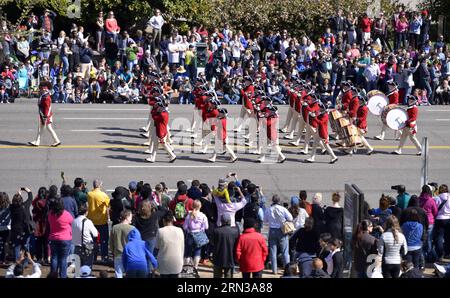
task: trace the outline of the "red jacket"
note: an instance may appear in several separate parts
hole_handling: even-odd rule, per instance
[[[368,107],[365,105],[359,107],[357,113],[357,127],[364,130],[367,130],[367,125]]]
[[[352,118],[356,117],[357,111],[359,107],[359,102],[358,97],[355,97],[351,99],[348,106],[348,114],[350,118]]]
[[[40,117],[41,122],[44,123],[44,121],[43,117],[47,117],[45,125],[52,123],[52,116],[53,114],[51,110],[51,97],[49,93],[44,93],[40,98],[38,102],[38,105]]]
[[[301,111],[304,121],[307,122],[308,120],[308,106],[303,106],[303,103],[308,103],[312,101],[312,97],[309,95],[304,95],[306,96],[302,96],[302,102]]]
[[[416,123],[418,116],[418,107],[414,105],[415,106],[409,107],[408,106],[407,113],[408,119],[406,122],[406,126],[410,128],[412,128],[416,127]]]
[[[289,89],[287,92],[287,96],[289,100],[289,104],[291,108],[294,108],[295,106],[295,92],[291,92]]]
[[[350,102],[353,97],[353,92],[350,90],[346,91],[342,97],[341,104],[342,102],[342,110],[345,111],[348,109],[348,106]]]
[[[258,272],[264,270],[264,263],[268,254],[268,250],[265,238],[262,234],[256,232],[254,228],[250,228],[245,230],[238,240],[236,247],[236,259],[240,266],[240,271],[245,273],[250,272]]]
[[[245,108],[253,110],[252,98],[254,95],[254,87],[253,85],[249,85],[249,86],[242,90],[241,91],[241,96],[242,96]],[[248,93],[250,93],[250,96],[248,96]]]
[[[211,109],[210,107],[211,105],[209,104],[207,104],[202,107],[202,116],[203,122],[209,121],[207,120],[213,118],[216,119],[219,113],[217,109]],[[211,131],[215,131],[216,129],[216,125],[212,124],[211,127]]]
[[[159,139],[164,139],[168,132],[167,130],[167,126],[169,121],[169,115],[167,111],[163,111],[165,112],[157,113],[152,113],[152,117],[155,123],[156,133]]]
[[[296,112],[301,113],[302,109],[302,104],[306,95],[306,91],[304,90],[302,90],[300,94],[300,96],[296,95],[295,106],[295,111],[298,111]]]
[[[278,116],[268,116],[270,117],[266,118],[267,124],[267,138],[271,141],[276,141],[278,138],[278,132],[277,128]]]
[[[175,215],[175,208],[177,203],[180,202],[185,202],[185,206],[186,214],[193,209],[192,206],[194,201],[186,195],[178,195],[178,197],[177,198],[170,201],[169,204],[169,208]],[[174,223],[174,225],[179,227],[183,225],[184,223],[184,219],[180,220],[176,220]]]
[[[217,119],[221,124],[221,128],[222,129],[218,130],[219,136],[220,139],[225,142],[225,141],[227,137],[227,119],[225,118],[220,118],[222,119]]]
[[[371,26],[373,22],[373,21],[368,18],[368,17],[361,19],[361,28],[363,32],[367,33],[371,32]]]
[[[315,117],[313,117],[309,116],[309,112],[317,113],[316,114],[316,115],[319,113],[320,109],[319,105],[316,103],[312,103],[305,108],[307,110],[308,118],[308,122],[312,127],[317,128],[318,126],[317,120],[317,116]]]
[[[316,121],[318,125],[318,130],[320,138],[323,139],[328,143],[328,120],[329,118],[328,113],[324,113],[320,115],[319,114],[316,118]]]
[[[389,104],[393,104],[398,105],[399,103],[399,93],[400,92],[396,91],[395,92],[390,95],[389,94],[388,100],[389,98]]]

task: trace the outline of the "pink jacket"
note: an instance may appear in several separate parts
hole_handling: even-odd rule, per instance
[[[60,240],[58,241],[72,240],[72,224],[73,220],[74,220],[72,216],[68,211],[64,210],[62,214],[58,217],[54,214],[51,211],[48,216],[49,225],[50,229],[49,240]]]
[[[395,28],[396,30],[396,32],[402,33],[407,32],[407,31],[409,27],[409,23],[407,22],[402,22],[399,20],[397,20]]]
[[[438,211],[438,207],[436,204],[435,200],[429,195],[425,194],[421,194],[419,198],[419,206],[424,209],[425,213],[427,214],[429,225],[433,225],[435,223],[435,219],[437,215]]]

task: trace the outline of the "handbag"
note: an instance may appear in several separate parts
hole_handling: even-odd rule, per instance
[[[88,218],[84,218],[82,222],[81,241],[81,253],[80,251],[81,257],[89,257],[92,253],[94,249],[94,244],[93,242],[87,243],[83,243],[84,241],[84,226],[87,219]]]
[[[202,232],[191,233],[192,236],[196,247],[197,248],[203,247],[203,246],[208,244],[209,242],[209,240],[205,232],[204,231],[200,231]]]
[[[288,235],[294,233],[296,229],[295,228],[294,224],[292,221],[288,221],[282,216],[277,212],[276,213],[277,215],[281,220],[282,221],[281,230],[284,235]]]

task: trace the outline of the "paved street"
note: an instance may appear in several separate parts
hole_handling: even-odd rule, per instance
[[[355,156],[345,156],[336,150],[339,160],[335,165],[328,164],[329,156],[317,155],[315,164],[309,164],[302,162],[306,157],[298,154],[301,148],[291,147],[286,140],[281,140],[282,148],[288,159],[284,164],[269,163],[261,164],[255,163],[257,156],[246,153],[243,138],[233,138],[231,119],[228,125],[230,139],[238,153],[239,161],[233,164],[228,162],[228,157],[219,156],[215,165],[207,162],[208,155],[191,153],[191,141],[187,132],[181,131],[188,127],[193,109],[191,105],[170,105],[171,126],[173,130],[176,152],[178,159],[174,164],[168,163],[168,155],[160,149],[155,165],[145,162],[146,155],[142,153],[146,148],[140,145],[146,140],[139,136],[138,128],[144,125],[148,116],[148,107],[144,105],[73,105],[53,104],[55,129],[63,144],[58,148],[43,147],[33,148],[27,146],[27,142],[35,138],[38,125],[36,99],[19,99],[12,105],[0,104],[0,190],[11,194],[22,186],[29,186],[35,191],[40,185],[61,184],[60,172],[64,171],[69,182],[79,175],[90,182],[96,177],[101,177],[108,191],[119,185],[127,185],[130,180],[147,180],[153,185],[164,180],[172,190],[177,180],[189,181],[196,178],[213,185],[229,172],[237,172],[240,178],[249,178],[262,186],[265,194],[280,193],[286,199],[304,188],[311,194],[318,191],[324,192],[326,204],[332,191],[343,191],[345,183],[355,183],[364,191],[370,204],[375,205],[381,193],[392,193],[390,186],[396,184],[404,184],[410,192],[418,192],[420,188],[421,157],[414,156],[416,152],[409,140],[402,156],[395,156],[390,154],[398,144],[393,138],[393,131],[388,131],[386,141],[377,141],[372,138],[379,133],[381,126],[379,117],[369,116],[368,142],[375,147],[376,154],[367,157],[363,149]],[[450,106],[420,107],[418,140],[425,136],[429,138],[430,149],[429,180],[449,184],[450,172]],[[238,117],[241,106],[227,106],[230,117]],[[280,124],[284,125],[287,107],[280,107]],[[42,145],[48,145],[53,142],[46,133]]]

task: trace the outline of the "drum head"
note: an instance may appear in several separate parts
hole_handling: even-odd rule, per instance
[[[384,108],[388,103],[388,102],[384,94],[378,94],[371,97],[370,97],[367,105],[370,112],[375,115],[379,117],[382,113],[384,109]]]
[[[406,122],[408,118],[406,111],[400,108],[394,108],[387,113],[386,119],[386,123],[388,127],[394,130],[399,130],[403,129],[406,125]]]

